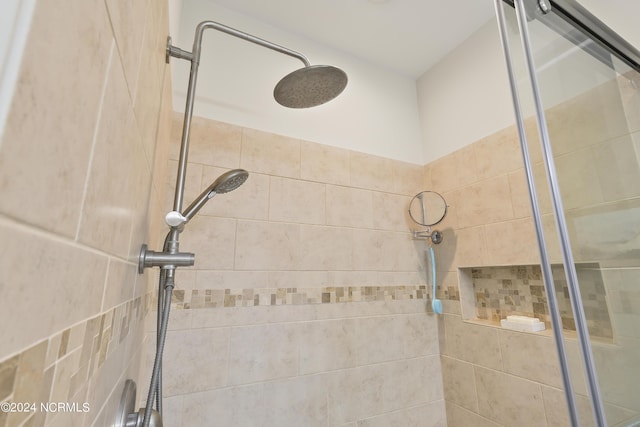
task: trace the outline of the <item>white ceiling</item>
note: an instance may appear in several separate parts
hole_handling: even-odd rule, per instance
[[[229,9],[252,17],[266,23],[411,77],[417,78],[494,16],[493,2],[489,0],[318,0],[207,0]]]

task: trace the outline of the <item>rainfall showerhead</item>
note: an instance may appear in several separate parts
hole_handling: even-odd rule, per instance
[[[325,65],[309,65],[290,73],[279,81],[274,90],[274,97],[277,102],[285,107],[294,108],[308,108],[321,105],[333,99],[342,93],[346,86],[348,81],[348,77],[344,71],[336,67]]]
[[[204,205],[209,200],[216,194],[223,194],[234,190],[241,186],[248,178],[248,171],[241,169],[236,169],[226,172],[221,175],[205,190],[188,206],[182,214],[187,223]]]

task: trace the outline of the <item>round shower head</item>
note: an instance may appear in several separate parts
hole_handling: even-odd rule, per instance
[[[184,222],[187,222],[192,219],[203,206],[209,200],[216,194],[226,193],[234,190],[241,186],[248,178],[248,171],[241,169],[234,169],[222,174],[187,207],[183,212]]]
[[[342,93],[347,84],[348,79],[346,73],[342,70],[333,66],[321,65],[307,66],[291,73],[286,76],[279,81],[274,90],[274,97],[278,103],[286,107],[293,108],[307,108],[317,106],[325,103],[333,99]]]
[[[214,182],[209,188],[209,192],[219,193],[220,194],[226,193],[232,191],[236,189],[244,183],[248,178],[248,171],[241,169],[234,169],[223,174],[217,178]]]

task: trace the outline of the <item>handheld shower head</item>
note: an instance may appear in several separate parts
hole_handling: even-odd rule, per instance
[[[215,196],[215,194],[223,194],[234,190],[241,186],[248,178],[248,171],[241,169],[234,169],[222,174],[188,206],[182,214],[186,221],[187,222],[194,217],[197,213],[206,203],[209,200]]]
[[[336,67],[325,65],[317,65],[311,66],[309,65],[290,73],[279,81],[274,90],[274,97],[277,102],[285,107],[294,108],[306,108],[318,106],[327,102],[340,95],[347,85],[348,77],[344,71]]]

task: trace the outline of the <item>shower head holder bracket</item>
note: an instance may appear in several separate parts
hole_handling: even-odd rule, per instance
[[[146,244],[143,244],[140,251],[138,267],[138,273],[143,274],[145,268],[154,267],[159,267],[165,269],[174,269],[181,266],[193,266],[195,261],[195,254],[187,252],[167,253],[169,252],[160,252],[149,250]]]

